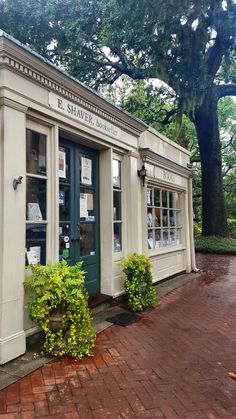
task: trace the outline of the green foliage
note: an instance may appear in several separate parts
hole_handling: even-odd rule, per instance
[[[62,262],[44,266],[38,265],[27,267],[31,272],[31,276],[26,278],[25,285],[30,287],[30,296],[29,309],[31,318],[41,327],[45,334],[45,339],[44,348],[47,353],[57,356],[61,356],[65,354],[75,358],[79,358],[92,355],[92,349],[95,343],[95,334],[92,328],[90,314],[88,306],[88,295],[84,285],[84,279],[85,273],[81,268],[82,263],[78,263],[73,266],[69,266],[64,260]]]
[[[207,144],[207,152],[201,147],[203,202],[203,230],[209,234],[218,234],[220,228],[223,234],[227,234],[223,189],[221,178],[219,129],[216,112],[216,103],[219,98],[236,94],[236,51],[236,4],[234,0],[171,0],[155,2],[148,0],[78,0],[0,0],[0,27],[46,56],[75,77],[95,88],[105,84],[111,84],[121,76],[126,75],[134,80],[156,79],[164,83],[175,97],[177,126],[183,112],[195,124],[199,142],[201,132],[208,127],[207,133],[202,136]],[[226,171],[233,163],[233,156],[227,153],[227,167],[223,165],[223,172],[229,174],[225,187],[228,215],[235,217],[235,173]],[[186,146],[186,134],[182,127],[174,134],[169,126],[166,131],[167,136],[175,136],[180,144]],[[148,101],[144,98],[148,109],[140,115],[146,121],[152,117],[152,109],[148,107]],[[206,173],[211,162],[211,177]],[[214,195],[219,202],[213,207]],[[208,214],[211,214],[212,223],[209,223]],[[205,229],[208,223],[211,229]],[[197,206],[201,205],[198,198]],[[199,212],[196,207],[195,214]]]
[[[0,0],[0,6],[1,10],[0,19],[0,28],[9,34],[12,35],[23,43],[33,48],[37,52],[50,59],[50,52],[48,47],[57,36],[57,29],[53,24],[53,22],[50,23],[49,17],[52,13],[54,9],[51,0]]]
[[[193,142],[196,137],[194,126],[187,117],[183,114],[181,126],[179,126],[178,115],[175,111],[176,109],[176,99],[174,93],[163,86],[161,87],[156,87],[151,83],[141,80],[137,81],[129,82],[129,89],[126,89],[126,94],[123,100],[120,104],[123,108],[134,116],[137,117],[170,139],[176,142],[180,145],[186,148],[191,148]],[[113,99],[119,99],[119,91],[117,97],[113,96]],[[169,118],[168,115],[172,115]]]
[[[195,249],[202,252],[207,253],[228,254],[235,254],[236,256],[236,240],[228,238],[224,238],[212,236],[197,236],[195,239]]]
[[[236,239],[236,219],[228,219],[229,233],[230,237],[234,239]]]
[[[236,102],[230,97],[221,99],[218,103],[218,114],[221,138],[221,148],[222,158],[223,174],[224,186],[225,198],[227,213],[228,218],[236,218],[236,123],[235,125],[236,117]]]
[[[134,253],[120,263],[126,276],[124,285],[126,293],[128,297],[128,303],[133,311],[140,311],[146,308],[154,307],[156,302],[156,293],[155,289],[152,284],[152,277],[151,268],[152,266],[149,257],[135,253]]]
[[[180,108],[184,106],[186,110],[193,108],[193,104],[200,101],[215,74],[208,74],[210,64],[207,50],[214,47],[213,32],[219,37],[219,52],[224,60],[220,80],[235,80],[235,69],[234,40],[235,32],[235,6],[231,0],[170,0],[154,3],[150,0],[96,0],[92,1],[82,0],[77,1],[71,0],[0,0],[1,13],[0,20],[0,27],[45,55],[49,56],[76,77],[92,85],[98,86],[100,84],[114,81],[123,73],[135,79],[157,78],[170,86],[176,93]],[[224,31],[219,30],[224,26]]]
[[[194,224],[194,236],[197,236],[201,234],[202,230],[200,223],[199,223],[195,221]]]

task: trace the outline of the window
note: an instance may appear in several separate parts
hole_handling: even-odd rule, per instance
[[[147,189],[147,218],[148,240],[148,249],[162,248],[168,246],[172,246],[181,244],[181,219],[180,198],[180,194],[176,192],[173,192],[149,186]]]
[[[122,198],[121,177],[121,162],[117,159],[113,159],[113,252],[122,252]]]
[[[42,264],[46,264],[46,236],[47,214],[46,202],[47,188],[46,148],[46,136],[35,131],[28,129],[26,131],[26,212],[26,264],[34,264],[38,263]]]

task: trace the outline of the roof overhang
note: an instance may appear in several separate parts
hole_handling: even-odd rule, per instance
[[[12,71],[20,73],[22,77],[29,78],[35,83],[39,84],[49,91],[55,92],[60,95],[89,110],[127,131],[136,136],[138,136],[147,129],[147,125],[139,119],[134,117],[111,102],[104,98],[96,92],[71,76],[38,54],[0,29],[0,68],[6,67]]]

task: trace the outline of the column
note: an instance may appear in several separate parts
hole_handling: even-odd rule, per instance
[[[112,202],[113,198],[112,179],[112,150],[108,149],[100,152],[99,169],[99,186],[100,194],[99,198],[100,202],[100,246],[101,276],[101,293],[113,296],[114,292],[113,273],[113,223]]]
[[[126,247],[127,257],[130,253],[135,252],[142,253],[142,230],[143,226],[142,213],[142,204],[143,192],[140,180],[137,174],[138,168],[138,154],[130,151],[126,158],[125,166],[126,168],[125,188],[126,196],[126,219],[125,219],[127,235],[127,240]]]
[[[23,310],[24,288],[23,284],[25,275],[25,201],[26,189],[25,162],[26,120],[25,115],[26,107],[6,99],[2,98],[0,101],[0,122],[1,126],[0,135],[1,153],[0,151],[1,164],[0,168],[1,172],[0,183],[1,208],[0,215],[0,241],[1,245],[0,254],[0,285],[1,289],[0,296],[0,364],[3,364],[14,358],[19,356],[25,352],[25,333],[23,329]],[[22,184],[19,184],[16,190],[13,189],[13,179],[23,175]]]

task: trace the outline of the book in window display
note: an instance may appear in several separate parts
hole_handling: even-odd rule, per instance
[[[41,248],[40,246],[33,246],[28,248],[30,249],[28,251],[26,248],[26,252],[28,265],[33,265],[40,264],[40,260]]]
[[[160,230],[155,230],[155,248],[160,248],[161,246],[161,234]]]
[[[27,220],[32,221],[41,221],[43,220],[42,213],[40,208],[39,203],[27,203]]]
[[[147,193],[146,197],[147,201],[147,205],[151,205],[151,189],[147,189]]]
[[[120,188],[121,186],[121,162],[115,159],[113,159],[113,187]]]
[[[37,256],[34,251],[28,251],[26,253],[27,255],[27,259],[28,265],[34,265],[38,264],[38,261]]]
[[[154,247],[153,232],[152,230],[148,232],[148,249],[153,249]]]
[[[153,219],[152,212],[150,211],[148,211],[147,218],[147,222],[148,228],[149,228],[153,226]]]

